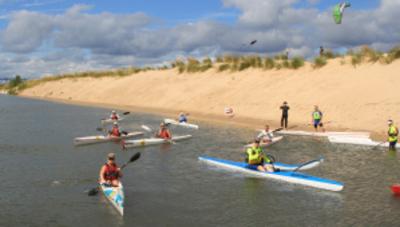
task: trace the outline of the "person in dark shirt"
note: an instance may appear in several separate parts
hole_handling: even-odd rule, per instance
[[[282,110],[281,123],[281,127],[284,127],[286,130],[288,126],[288,112],[290,108],[288,105],[289,104],[285,101],[281,107],[279,108]]]
[[[324,55],[324,50],[323,46],[320,46],[320,56],[323,57]]]

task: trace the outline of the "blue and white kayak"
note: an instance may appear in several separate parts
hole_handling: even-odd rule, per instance
[[[164,119],[164,123],[167,124],[175,125],[178,126],[186,128],[195,129],[199,129],[199,126],[197,125],[184,122],[179,122],[175,120],[171,119]]]
[[[100,184],[100,186],[105,196],[109,201],[116,209],[121,216],[123,216],[124,212],[124,194],[123,187],[121,183],[120,182],[118,187],[107,186],[102,184]]]
[[[201,156],[203,157],[199,157],[199,160],[215,166],[222,167],[228,169],[238,171],[258,177],[268,178],[287,182],[297,184],[303,185],[326,190],[335,191],[341,191],[344,186],[342,183],[335,181],[327,179],[317,177],[309,175],[303,173],[288,171],[272,172],[262,172],[257,170],[256,166],[250,165],[246,163],[220,159],[206,156]]]

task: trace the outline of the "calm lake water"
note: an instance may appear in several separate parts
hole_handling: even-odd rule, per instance
[[[342,192],[331,192],[264,179],[254,178],[212,167],[198,161],[200,154],[235,160],[243,160],[243,142],[252,139],[255,131],[199,123],[201,129],[197,131],[173,128],[175,134],[192,134],[195,138],[176,144],[121,151],[119,144],[110,143],[79,147],[73,147],[73,137],[99,134],[95,130],[99,125],[100,119],[105,117],[110,110],[67,105],[0,95],[0,164],[2,192],[0,199],[0,226],[400,226],[400,199],[392,196],[388,186],[400,180],[399,157],[395,154],[358,147],[332,145],[322,139],[299,137],[287,137],[267,150],[282,162],[297,163],[325,156],[325,163],[307,173],[343,182],[346,186]],[[121,218],[101,193],[93,197],[87,196],[86,191],[96,185],[99,169],[105,161],[106,153],[117,152],[117,160],[121,165],[139,150],[143,156],[125,169],[123,181],[125,188],[125,216]],[[140,130],[140,125],[145,124],[156,128],[163,116],[138,114],[132,113],[122,127],[128,130]]]

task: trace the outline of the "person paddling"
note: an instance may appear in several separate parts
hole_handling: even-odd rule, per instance
[[[156,134],[156,137],[168,140],[170,140],[172,137],[170,132],[166,126],[165,122],[160,124],[160,128],[159,130]]]
[[[181,112],[179,115],[178,119],[179,123],[187,123],[188,121],[187,116],[190,114],[188,113]]]
[[[274,138],[273,132],[270,131],[270,129],[269,125],[265,125],[265,129],[261,131],[257,137],[257,139],[263,142],[264,143],[268,143],[272,142],[273,136]]]
[[[112,112],[110,116],[110,119],[113,120],[119,120],[120,118],[120,117],[116,112],[115,110],[112,110]]]
[[[113,153],[109,153],[107,157],[107,161],[102,167],[100,171],[99,178],[99,183],[102,184],[112,187],[118,187],[119,185],[119,180],[122,176],[122,173],[120,169],[117,165],[115,161],[115,154]]]
[[[260,140],[256,139],[251,147],[247,148],[246,151],[246,157],[245,162],[250,165],[258,167],[257,168],[257,170],[264,172],[275,172],[272,161],[265,155],[264,154],[262,149],[260,146]]]
[[[283,101],[283,105],[279,108],[282,110],[281,121],[281,127],[287,129],[288,127],[288,112],[290,108],[288,105],[289,104],[285,101],[284,103]]]
[[[318,106],[316,104],[314,107],[314,112],[312,114],[312,123],[314,127],[316,132],[318,131],[318,127],[322,129],[323,132],[325,132],[325,130],[323,126],[322,117],[323,119],[323,113],[320,111]]]
[[[396,149],[396,145],[398,140],[398,136],[399,132],[398,129],[394,124],[392,120],[388,120],[388,127],[389,125],[388,133],[389,151],[395,151]]]
[[[121,135],[121,131],[120,130],[117,122],[114,122],[113,125],[112,129],[109,132],[109,136],[118,137],[122,136]]]

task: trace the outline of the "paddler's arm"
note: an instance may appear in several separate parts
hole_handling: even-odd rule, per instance
[[[105,166],[103,165],[99,173],[99,183],[101,184],[106,182],[104,178]]]
[[[120,179],[123,175],[123,174],[120,167],[119,169],[118,167],[118,176]]]

